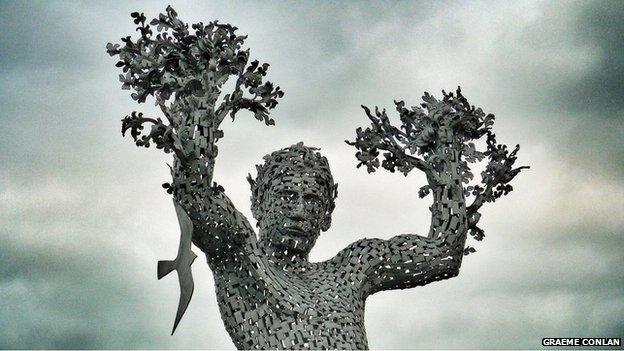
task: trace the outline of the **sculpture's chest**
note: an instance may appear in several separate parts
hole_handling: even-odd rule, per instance
[[[364,303],[353,285],[337,272],[317,270],[300,274],[296,274],[280,271],[271,271],[259,276],[251,274],[228,274],[228,276],[215,275],[218,300],[223,321],[230,335],[239,349],[275,348],[314,349],[336,348],[343,349],[363,349],[367,347],[364,325]]]

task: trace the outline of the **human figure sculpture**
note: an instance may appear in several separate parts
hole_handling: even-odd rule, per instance
[[[459,272],[466,235],[466,211],[461,199],[445,196],[441,199],[448,211],[436,221],[435,236],[430,238],[411,234],[400,235],[388,240],[362,239],[342,250],[332,259],[320,263],[308,262],[308,255],[320,233],[329,229],[336,191],[327,161],[314,149],[300,143],[265,156],[265,164],[259,168],[256,180],[252,182],[253,215],[259,221],[259,236],[258,240],[252,227],[221,190],[215,190],[201,201],[189,205],[198,207],[189,212],[211,213],[208,217],[196,221],[193,242],[205,253],[214,275],[221,314],[227,330],[239,349],[271,348],[320,349],[367,349],[367,342],[364,324],[364,307],[366,298],[377,291],[408,288],[456,276]],[[458,188],[457,180],[449,179],[448,188]],[[452,207],[459,211],[451,214]]]
[[[173,154],[172,182],[163,186],[172,194],[182,231],[179,259],[159,262],[159,278],[176,269],[179,275],[182,291],[175,329],[190,299],[192,284],[189,267],[195,257],[190,250],[190,241],[204,252],[214,276],[219,307],[227,331],[238,349],[364,349],[368,347],[364,319],[365,302],[368,296],[382,290],[410,288],[458,276],[464,254],[474,250],[464,247],[469,232],[478,240],[483,239],[483,231],[477,227],[480,206],[512,191],[509,183],[522,168],[512,168],[518,148],[509,153],[504,146],[497,144],[491,129],[493,117],[469,104],[460,92],[446,94],[440,102],[426,93],[422,107],[406,108],[403,102],[395,102],[402,124],[401,128],[393,128],[385,111],[364,108],[372,127],[357,130],[355,141],[347,143],[356,147],[358,160],[372,173],[379,167],[408,174],[414,167],[426,173],[428,182],[419,192],[423,197],[431,191],[433,198],[431,227],[428,235],[402,234],[387,240],[366,238],[356,241],[327,261],[310,263],[308,256],[320,233],[329,229],[337,191],[327,160],[317,149],[299,143],[264,156],[264,164],[256,166],[258,176],[248,178],[252,192],[252,212],[259,228],[258,236],[249,221],[235,208],[222,187],[212,181],[217,154],[216,142],[224,135],[218,128],[224,117],[246,108],[267,124],[273,124],[267,113],[284,94],[269,82],[262,84],[268,66],[253,62],[248,66],[249,52],[240,49],[243,40],[234,34],[236,28],[216,23],[192,25],[196,31],[193,36],[171,7],[150,24],[172,35],[154,38],[143,14],[132,13],[141,35],[137,42],[124,37],[125,47],[109,44],[108,53],[121,59],[118,64],[127,74],[120,77],[125,86],[135,90],[134,99],[142,103],[151,94],[169,123],[134,113],[123,120],[122,132],[130,131],[138,146],[154,145]],[[472,178],[468,164],[487,157],[490,161],[482,175],[482,186],[465,186]],[[224,82],[230,75],[237,77],[236,89],[219,105],[216,101]],[[486,136],[487,150],[480,153],[470,141]],[[145,123],[154,124],[148,134],[141,134]],[[467,198],[472,195],[475,200],[467,206]]]

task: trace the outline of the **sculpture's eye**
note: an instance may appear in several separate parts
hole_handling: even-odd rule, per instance
[[[318,206],[322,205],[322,200],[318,195],[309,193],[307,194],[305,194],[303,198],[306,204],[307,205],[314,206]]]
[[[284,202],[290,202],[296,200],[298,195],[297,193],[291,190],[283,189],[284,190],[280,190],[278,194],[280,200]]]

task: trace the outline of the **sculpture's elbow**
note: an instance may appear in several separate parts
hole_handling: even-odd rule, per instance
[[[447,280],[455,277],[459,275],[459,267],[455,267],[447,266],[440,270],[439,269],[438,274],[432,277],[432,279],[427,282]]]
[[[443,273],[443,279],[449,279],[458,276],[460,271],[461,263],[461,256],[460,258],[454,257],[449,257],[448,261]]]
[[[450,267],[450,270],[453,278],[459,275],[462,262],[463,254],[460,254],[460,255],[453,257],[453,261]]]
[[[455,268],[451,268],[449,271],[449,278],[457,277],[459,274],[460,270],[459,266]]]

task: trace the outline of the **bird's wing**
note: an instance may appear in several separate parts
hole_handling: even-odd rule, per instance
[[[175,331],[190,302],[194,288],[191,266],[197,256],[191,249],[191,244],[193,229],[192,223],[186,212],[178,202],[174,200],[174,204],[181,232],[177,258],[172,261],[158,261],[158,279],[160,279],[175,269],[177,271],[180,288],[180,296],[177,313],[172,331],[172,336]]]
[[[178,307],[174,324],[171,334],[173,335],[191,300],[194,289],[194,283],[191,269],[191,265],[197,256],[189,249],[188,251],[191,256],[186,256],[187,260],[178,261],[177,271],[180,288],[180,295]],[[180,264],[183,262],[189,262],[186,264]]]

